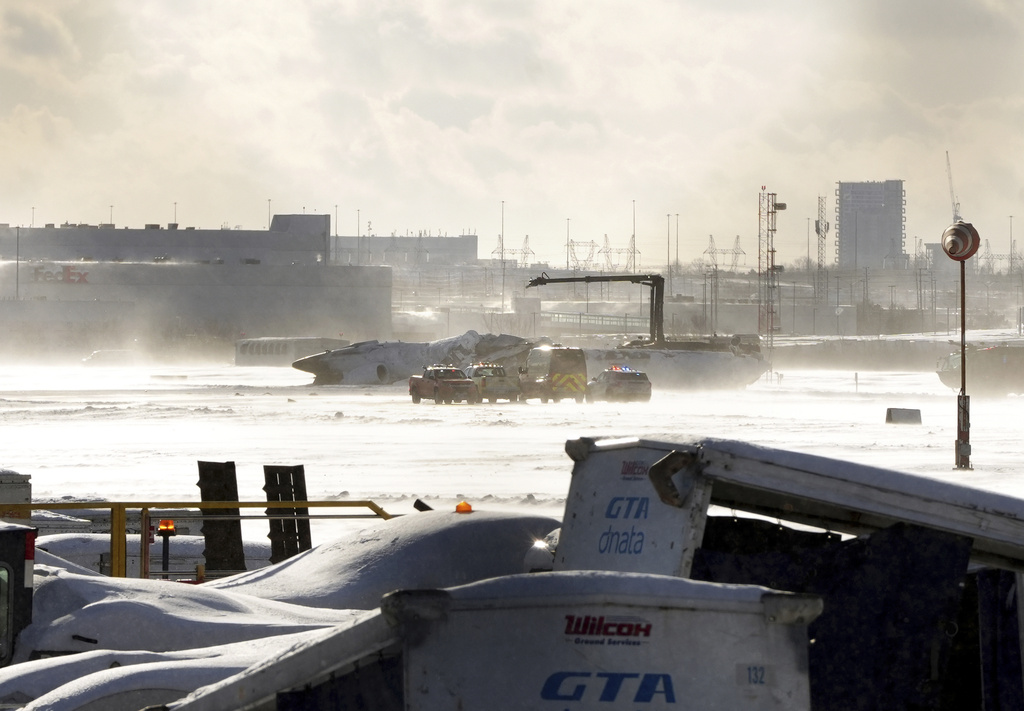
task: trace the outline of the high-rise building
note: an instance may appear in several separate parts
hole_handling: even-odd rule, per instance
[[[866,182],[838,182],[836,192],[836,211],[837,253],[836,266],[841,269],[886,268],[893,269],[907,268],[910,260],[905,250],[905,193],[902,179]]]

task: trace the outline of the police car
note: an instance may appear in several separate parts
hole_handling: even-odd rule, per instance
[[[616,365],[603,371],[589,382],[587,387],[586,398],[588,402],[601,401],[650,401],[652,386],[646,373],[629,367]]]

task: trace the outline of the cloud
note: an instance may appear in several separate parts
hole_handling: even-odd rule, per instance
[[[837,180],[906,180],[908,235],[940,233],[950,209],[944,152],[949,151],[960,199],[979,223],[1000,222],[1019,208],[1024,188],[1019,162],[1024,91],[1019,76],[1022,14],[1013,3],[993,0],[848,4],[668,2],[466,3],[446,2],[269,2],[65,2],[35,7],[0,1],[0,95],[0,144],[10,168],[0,179],[0,220],[25,224],[32,206],[39,221],[105,221],[113,203],[116,222],[135,225],[168,219],[176,201],[181,222],[210,228],[225,222],[259,228],[266,223],[267,200],[275,212],[338,211],[341,225],[372,222],[377,233],[477,230],[483,257],[503,225],[508,243],[530,235],[532,249],[555,262],[564,251],[566,219],[575,238],[625,246],[635,230],[645,264],[663,254],[666,216],[681,214],[682,251],[698,257],[711,234],[730,242],[740,234],[748,254],[757,250],[757,195],[763,184],[790,204],[776,234],[782,262],[803,257],[807,216],[817,216],[817,195],[832,195]]]

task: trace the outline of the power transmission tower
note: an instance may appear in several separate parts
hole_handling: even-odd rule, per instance
[[[709,235],[709,242],[708,246],[702,253],[710,259],[705,261],[705,266],[710,260],[710,266],[717,268],[717,256],[719,251],[716,247],[713,235]]]
[[[535,252],[530,248],[529,241],[529,235],[525,235],[522,247],[519,251],[520,259],[520,264],[525,266],[529,264],[532,258],[535,257]]]
[[[626,266],[626,271],[632,273],[636,271],[638,262],[637,256],[641,253],[636,248],[635,234],[630,239],[627,251],[628,256]]]
[[[610,272],[617,270],[618,263],[613,261],[612,256],[615,251],[610,247],[610,243],[607,233],[604,236],[604,246],[597,252],[604,255],[604,260],[605,270]]]
[[[739,260],[739,256],[745,254],[740,245],[740,237],[737,235],[734,245],[731,249],[721,249],[717,248],[713,235],[709,235],[709,244],[704,253],[709,259],[705,260],[705,267],[709,263],[714,268],[718,269],[718,255],[726,255],[730,256],[730,269],[735,272]]]
[[[573,268],[580,271],[587,271],[591,269],[594,256],[597,246],[594,241],[583,242],[581,241],[570,241],[570,248]]]
[[[739,258],[741,255],[745,256],[745,252],[741,247],[740,235],[737,235],[732,250],[726,250],[726,252],[731,254],[730,268],[732,272],[736,272],[739,262]]]

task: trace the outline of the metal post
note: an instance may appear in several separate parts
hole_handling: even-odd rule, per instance
[[[162,553],[162,563],[163,579],[168,579],[169,567],[169,535],[165,532],[161,532],[163,540]]]
[[[151,545],[153,541],[153,533],[150,522],[149,507],[143,507],[140,512],[140,577],[145,579],[149,578]]]
[[[160,521],[157,533],[163,538],[162,555],[162,569],[163,573],[162,578],[165,580],[169,579],[169,537],[176,535],[175,521],[168,519]]]
[[[961,386],[957,402],[957,439],[955,445],[955,461],[957,469],[971,469],[970,461],[971,447],[969,441],[970,418],[969,413],[969,398],[966,393],[966,308],[965,261],[976,253],[980,243],[980,238],[976,229],[969,223],[964,222],[956,215],[956,222],[944,231],[942,237],[942,248],[949,257],[960,263],[960,281],[959,285],[961,321],[961,350],[960,354]]]
[[[961,387],[958,397],[958,431],[956,447],[956,469],[971,469],[970,458],[971,451],[970,442],[970,434],[969,397],[966,393],[966,339],[965,332],[966,328],[965,305],[966,301],[965,292],[965,261],[960,261],[960,300],[961,322]]]

